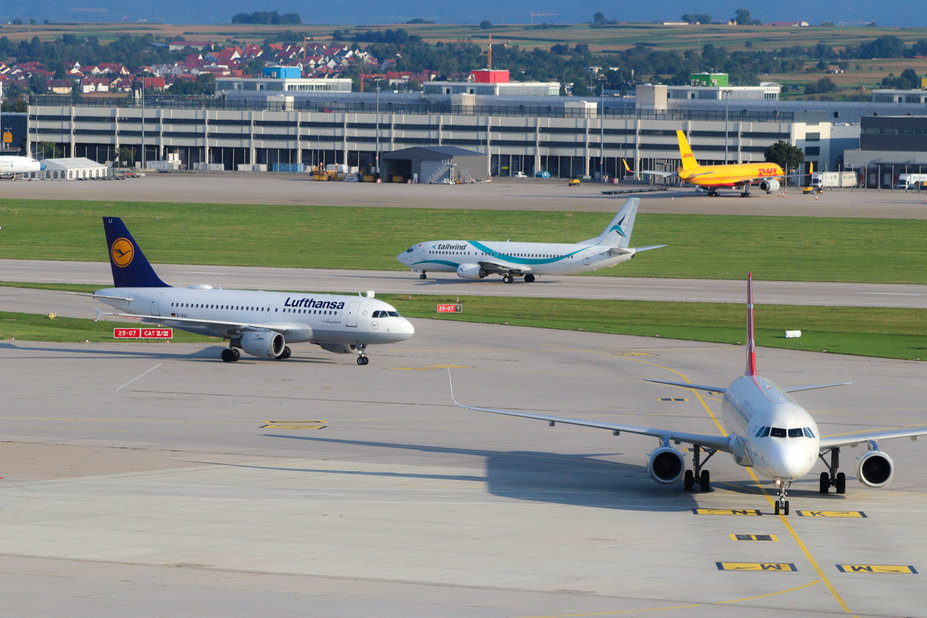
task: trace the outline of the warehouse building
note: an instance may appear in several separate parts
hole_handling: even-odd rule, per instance
[[[465,182],[478,182],[488,178],[489,163],[485,154],[452,146],[442,147],[413,147],[383,154],[379,157],[383,171],[382,178],[387,181],[404,182],[408,180],[430,184],[449,184]]]

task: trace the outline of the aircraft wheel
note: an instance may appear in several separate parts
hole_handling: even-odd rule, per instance
[[[686,470],[684,474],[684,490],[688,492],[692,492],[694,485],[694,474],[692,470]]]
[[[419,275],[419,278],[423,280],[427,278],[426,274],[427,273],[423,272]]]
[[[287,346],[286,345],[280,355],[280,356],[276,357],[281,360],[287,359],[291,357],[291,349]]]
[[[702,470],[701,472],[699,482],[701,492],[711,492],[710,481],[710,476],[708,470]]]
[[[505,274],[502,279],[504,283],[509,284],[513,282],[513,277],[509,274]]]
[[[789,515],[789,511],[790,509],[789,505],[789,501],[785,501],[784,506],[784,515]]]
[[[828,494],[830,485],[830,480],[828,472],[822,472],[820,475],[819,493],[824,494]]]
[[[238,360],[240,356],[235,348],[227,348],[222,350],[221,354],[221,358],[223,362],[234,362]]]
[[[844,494],[846,491],[846,480],[845,473],[840,472],[836,476],[835,483],[836,493],[840,494]]]
[[[535,281],[535,277],[533,274],[529,273],[524,276],[524,281],[527,283],[531,283]]]
[[[369,358],[365,356],[359,356],[357,359],[357,364],[363,366],[363,365],[367,365],[369,362]]]

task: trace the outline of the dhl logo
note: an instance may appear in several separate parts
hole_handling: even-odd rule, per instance
[[[768,168],[758,168],[757,175],[761,177],[768,176],[776,176],[780,173],[778,169],[774,167]]]

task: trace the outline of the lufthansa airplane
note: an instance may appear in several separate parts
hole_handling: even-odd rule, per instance
[[[634,172],[624,163],[626,170],[635,175],[643,174],[670,177],[676,177],[707,191],[708,196],[716,196],[719,189],[741,188],[741,197],[749,197],[749,190],[752,183],[757,183],[760,189],[768,193],[776,191],[780,188],[780,181],[786,174],[778,164],[769,162],[759,163],[700,165],[697,161],[683,131],[676,130],[679,147],[681,165],[675,173],[671,172],[649,171]]]
[[[292,352],[286,343],[311,342],[333,353],[357,353],[357,364],[365,365],[370,361],[365,353],[368,345],[400,342],[414,335],[414,327],[390,305],[369,296],[359,296],[215,289],[207,284],[180,288],[168,286],[156,274],[120,218],[103,217],[115,287],[95,291],[93,297],[118,309],[116,313],[99,313],[98,318],[103,315],[134,318],[203,335],[219,337],[229,340],[229,348],[222,350],[221,359],[226,362],[238,361],[241,350],[256,357],[288,359]]]
[[[666,246],[661,245],[638,248],[628,248],[639,202],[638,197],[627,200],[621,209],[599,236],[575,244],[452,240],[427,241],[413,245],[397,256],[398,260],[420,274],[420,279],[425,279],[428,271],[441,272],[456,272],[459,277],[470,279],[482,279],[492,274],[500,274],[505,283],[511,283],[515,277],[522,277],[527,284],[533,282],[537,275],[557,275],[572,274],[608,268],[633,258],[636,253]]]
[[[842,385],[847,383],[824,384],[782,388],[757,374],[755,356],[752,291],[752,279],[748,275],[746,371],[726,388],[660,380],[648,381],[722,394],[722,422],[727,432],[726,436],[708,435],[514,411],[461,405],[451,396],[453,403],[465,409],[540,420],[553,426],[559,423],[609,430],[616,436],[623,432],[656,437],[660,445],[650,453],[647,469],[652,479],[660,484],[672,484],[683,478],[684,489],[691,492],[697,482],[701,491],[710,491],[709,471],[702,467],[712,455],[719,451],[728,452],[739,465],[752,468],[773,482],[778,492],[775,514],[789,515],[787,492],[791,482],[808,474],[819,458],[828,469],[820,474],[819,492],[825,495],[832,486],[839,495],[846,491],[846,474],[838,472],[840,448],[866,443],[868,450],[858,458],[857,477],[866,486],[879,488],[888,485],[893,480],[894,464],[890,457],[879,449],[877,441],[905,437],[913,438],[927,434],[927,427],[858,432],[838,437],[821,437],[813,416],[791,397],[788,393]],[[685,469],[684,454],[670,444],[692,444],[692,469]]]

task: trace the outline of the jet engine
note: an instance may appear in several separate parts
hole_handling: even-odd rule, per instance
[[[684,461],[683,456],[680,452],[673,448],[668,446],[663,446],[651,452],[647,467],[651,478],[656,482],[663,484],[670,484],[676,482],[682,477],[684,470]]]
[[[762,181],[759,184],[760,189],[768,193],[776,191],[780,188],[780,183],[777,179],[771,178],[770,179]]]
[[[484,278],[488,275],[487,271],[477,264],[470,264],[466,263],[458,266],[457,271],[457,275],[462,278],[473,279]]]
[[[320,343],[319,346],[323,349],[329,352],[340,354],[345,354],[350,353],[356,350],[356,347],[352,344],[340,344],[324,343]]]
[[[886,486],[893,480],[894,468],[893,462],[889,456],[885,453],[877,450],[870,450],[859,457],[858,471],[857,475],[860,481],[865,485],[870,487],[879,488]]]
[[[268,358],[276,358],[283,354],[285,346],[285,339],[283,335],[277,332],[269,331],[251,331],[243,334],[241,338],[241,348],[247,353],[254,356]]]

